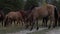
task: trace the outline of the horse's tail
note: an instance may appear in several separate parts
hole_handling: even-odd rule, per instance
[[[57,26],[58,14],[57,8],[55,6],[54,10],[54,14],[55,20],[55,26]]]

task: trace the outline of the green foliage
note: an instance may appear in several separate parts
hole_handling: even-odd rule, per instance
[[[0,0],[0,8],[3,8],[4,12],[7,13],[11,10],[17,10],[22,9],[29,10],[32,6],[33,5],[38,6],[38,2],[40,1],[42,5],[45,5],[47,3],[45,2],[49,0],[27,0],[26,4],[25,2],[24,4],[24,0]],[[52,4],[56,5],[60,10],[60,0],[56,2],[56,0],[50,0]]]
[[[60,0],[53,0],[52,3],[53,5],[57,6],[58,11],[60,11]]]
[[[24,8],[25,10],[29,10],[30,9],[32,5],[38,6],[38,0],[27,0],[26,4]]]
[[[11,10],[16,10],[24,8],[23,7],[23,0],[0,0],[0,8],[3,8],[4,12],[7,13]]]
[[[57,0],[57,5],[59,12],[60,10],[60,0],[58,2]]]

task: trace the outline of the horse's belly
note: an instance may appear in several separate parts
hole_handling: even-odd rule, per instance
[[[47,13],[42,13],[38,16],[43,17],[45,17],[49,14]]]

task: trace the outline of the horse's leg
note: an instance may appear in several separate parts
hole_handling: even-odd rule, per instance
[[[26,26],[26,22],[24,18],[25,29],[27,29]]]
[[[12,24],[12,20],[10,20],[10,24]]]
[[[23,26],[23,22],[21,18],[20,24],[21,22],[22,27]]]
[[[19,21],[22,19],[17,19],[17,24],[18,24],[22,23]]]
[[[25,20],[25,27],[26,25],[25,29],[29,28],[28,27],[28,20]]]
[[[19,20],[17,20],[17,25],[19,22]],[[15,21],[14,22],[15,24]]]
[[[2,21],[2,27],[3,25],[3,19]]]
[[[4,27],[6,27],[6,21],[4,21]]]
[[[57,19],[56,17],[54,26],[57,26],[57,22],[58,18]]]
[[[36,19],[32,17],[31,22],[31,27],[30,32],[32,30],[35,23]]]
[[[8,20],[6,20],[4,24],[4,26],[5,28],[8,24]]]
[[[44,26],[45,18],[43,18],[42,23],[43,21],[42,26]]]
[[[25,23],[26,28],[25,29],[29,28],[28,27],[28,23]]]
[[[57,26],[58,16],[57,12],[54,17],[55,17],[55,26]],[[59,17],[59,19],[60,19],[60,18]]]
[[[54,15],[54,14],[50,16],[50,27],[48,28],[53,27],[55,28],[55,19],[53,15]]]
[[[47,20],[46,18],[46,28],[47,26],[48,18]]]
[[[54,29],[57,25],[58,17],[56,18],[51,19],[54,21],[53,26]]]
[[[58,26],[60,26],[60,16],[58,19]]]
[[[44,17],[43,20],[43,26],[47,26],[48,17]]]
[[[24,20],[22,19],[21,18],[22,26],[24,25]]]
[[[15,21],[16,21],[14,18],[14,23],[15,25]]]
[[[9,18],[10,26],[12,24],[12,20],[13,19]]]
[[[48,26],[48,29],[51,28],[52,24],[52,20],[53,20],[51,16],[50,17],[50,22]]]
[[[4,21],[4,27],[5,27],[9,24],[7,23],[8,21],[8,16]]]
[[[57,26],[58,14],[57,8],[55,6],[54,10],[54,14],[55,22],[55,26]]]
[[[45,20],[47,22],[45,23],[46,25],[47,28],[48,17],[48,15]]]
[[[19,20],[19,25],[20,23],[23,27],[24,23],[24,22],[22,18],[20,19]]]
[[[36,21],[37,29],[38,30],[39,29],[38,22],[38,17],[37,19],[37,23]]]
[[[31,25],[31,20],[29,23],[30,27]]]

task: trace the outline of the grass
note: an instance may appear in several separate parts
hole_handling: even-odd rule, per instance
[[[2,27],[0,24],[0,34],[4,34],[8,33],[17,32],[21,30],[22,30],[22,29],[21,25],[14,25],[7,27]]]

